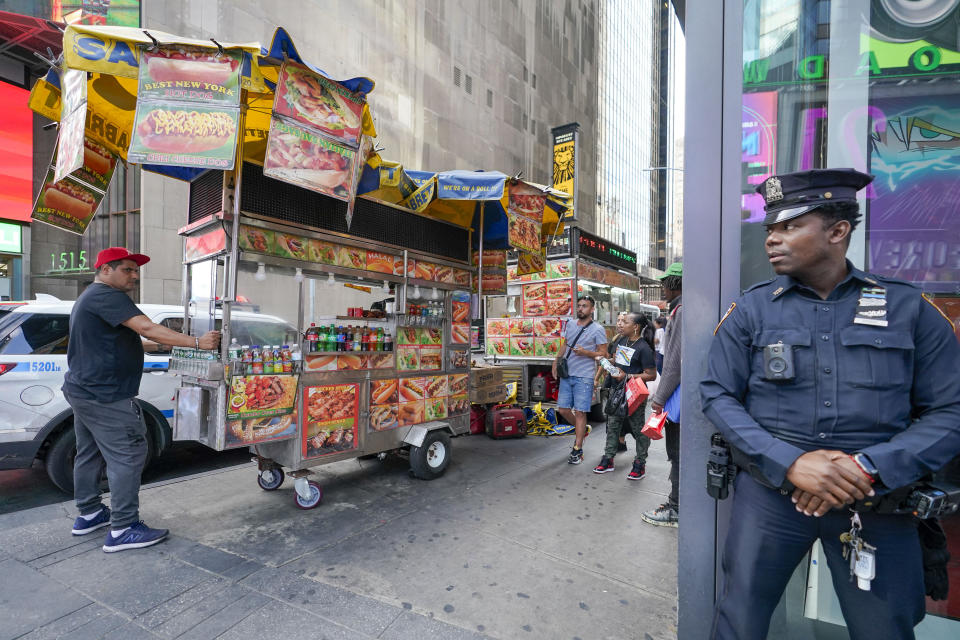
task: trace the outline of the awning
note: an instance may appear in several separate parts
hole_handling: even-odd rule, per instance
[[[545,186],[515,179],[497,171],[470,171],[460,170],[433,172],[405,169],[397,163],[374,158],[365,166],[358,188],[358,195],[366,194],[474,231],[474,246],[479,244],[481,220],[483,227],[483,247],[490,249],[508,249],[508,213],[510,185],[521,184],[540,190],[546,197],[543,218],[542,235],[545,239],[563,230],[563,219],[571,212],[572,200],[570,195]]]

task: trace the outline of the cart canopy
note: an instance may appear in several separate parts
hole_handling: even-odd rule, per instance
[[[399,164],[373,157],[366,164],[358,186],[358,195],[364,194],[402,206],[473,231],[474,247],[479,247],[481,223],[483,227],[483,247],[489,249],[508,249],[508,222],[509,192],[512,185],[523,184],[540,190],[546,197],[543,218],[542,235],[547,239],[563,230],[563,221],[572,210],[572,199],[570,195],[543,185],[519,180],[497,171],[473,171],[459,170],[435,172],[406,169]]]

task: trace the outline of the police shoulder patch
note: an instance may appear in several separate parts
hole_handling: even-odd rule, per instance
[[[735,309],[737,307],[736,302],[733,302],[728,309],[714,330],[713,335],[716,335],[723,323],[731,314]]]
[[[948,317],[944,311],[925,295],[921,295],[922,299],[932,306],[950,325],[956,331],[953,321]]]

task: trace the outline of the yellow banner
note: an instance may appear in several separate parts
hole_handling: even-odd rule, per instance
[[[566,193],[572,196],[574,195],[575,157],[575,141],[571,140],[554,145],[553,152],[553,188]]]
[[[404,207],[422,213],[433,199],[436,187],[436,178],[434,177],[425,183],[400,204]]]

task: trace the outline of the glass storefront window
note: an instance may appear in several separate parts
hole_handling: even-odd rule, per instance
[[[960,218],[955,211],[960,195],[960,0],[743,0],[743,30],[741,287],[745,287],[774,276],[763,249],[763,201],[753,189],[770,175],[815,168],[851,167],[875,175],[875,181],[860,193],[861,223],[854,234],[848,255],[855,265],[867,271],[914,282],[960,327]],[[771,628],[771,637],[791,637],[798,625],[842,623],[828,575],[815,579],[808,563],[797,571],[801,589],[787,590],[786,629]],[[957,637],[960,632],[960,599],[928,603],[928,616],[916,633],[921,638]],[[954,516],[943,521],[954,558],[960,554],[960,518]],[[790,593],[805,594],[801,606],[789,602]],[[960,584],[960,567],[952,566],[953,585]]]

